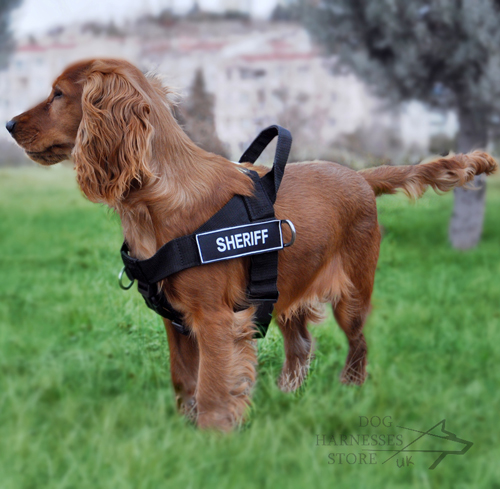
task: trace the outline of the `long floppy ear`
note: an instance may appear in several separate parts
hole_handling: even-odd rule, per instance
[[[82,102],[82,118],[78,131],[75,147],[72,154],[79,184],[88,199],[94,202],[102,202],[112,205],[120,202],[127,194],[132,184],[139,185],[147,178],[153,176],[147,166],[151,155],[151,139],[153,135],[153,127],[149,121],[150,107],[146,96],[129,67],[109,66],[102,62],[98,62],[91,69],[83,87]]]

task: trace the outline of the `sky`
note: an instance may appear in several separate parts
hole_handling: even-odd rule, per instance
[[[45,0],[23,0],[22,5],[12,13],[12,29],[16,38],[27,34],[43,32],[53,26],[88,20],[114,21],[119,24],[128,18],[132,18],[142,14],[151,13],[155,14],[166,8],[171,8],[179,13],[185,13],[193,6],[194,0]],[[245,0],[250,4],[251,12],[254,16],[263,17],[269,15],[278,0]],[[202,9],[219,11],[224,0],[199,0],[198,3]]]

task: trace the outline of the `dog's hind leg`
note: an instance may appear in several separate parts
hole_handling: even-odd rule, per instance
[[[193,336],[185,336],[180,333],[172,326],[171,322],[165,319],[164,321],[167,334],[168,342],[170,353],[170,365],[171,375],[176,397],[177,407],[179,411],[188,417],[194,419],[196,416],[195,392],[197,383],[199,362],[199,355],[197,341]]]
[[[342,383],[362,385],[366,379],[367,349],[366,341],[363,332],[364,325],[371,308],[371,297],[373,289],[380,244],[380,233],[376,217],[376,207],[368,209],[363,219],[353,225],[349,233],[345,237],[346,243],[343,247],[343,255],[339,263],[340,267],[338,271],[344,278],[336,300],[332,301],[333,310],[336,321],[347,337],[349,346],[346,362],[340,377]]]
[[[294,391],[300,387],[308,373],[313,343],[311,336],[307,328],[309,317],[307,310],[301,310],[287,318],[283,315],[277,318],[278,325],[284,338],[285,360],[278,382],[279,388],[284,392],[290,392]]]
[[[338,324],[345,333],[347,337],[349,345],[349,349],[345,365],[340,377],[342,382],[348,384],[355,384],[359,385],[363,384],[366,378],[367,348],[366,341],[362,330],[367,316],[370,309],[370,294],[366,297],[356,292],[352,295],[345,297],[341,297],[339,301],[333,303],[334,315]]]

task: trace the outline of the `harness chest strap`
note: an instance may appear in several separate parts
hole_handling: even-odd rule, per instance
[[[278,126],[270,126],[261,133],[240,158],[240,162],[254,163],[271,140],[278,135],[278,142],[272,170],[261,178],[253,170],[244,170],[254,182],[254,195],[250,197],[236,195],[219,211],[192,234],[175,239],[162,246],[150,259],[138,260],[130,256],[127,244],[124,242],[121,251],[124,268],[120,275],[120,285],[124,288],[130,288],[134,280],[138,280],[138,288],[149,307],[162,316],[170,319],[178,331],[185,335],[189,333],[183,324],[182,316],[172,307],[159,287],[157,283],[175,273],[194,266],[251,255],[247,298],[250,303],[257,305],[256,322],[262,336],[265,336],[274,305],[278,298],[277,280],[278,250],[293,244],[295,232],[291,221],[280,221],[275,218],[273,207],[281,181],[291,145],[291,135],[287,130]],[[284,244],[281,228],[283,222],[287,223],[292,231],[292,242]],[[123,287],[121,280],[124,271],[132,282],[129,287]]]

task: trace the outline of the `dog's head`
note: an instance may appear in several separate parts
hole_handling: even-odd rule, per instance
[[[94,60],[77,63],[69,67],[55,80],[49,97],[37,106],[15,117],[6,124],[7,129],[31,159],[43,165],[51,165],[73,157],[79,183],[83,191],[91,201],[112,204],[120,201],[134,183],[138,185],[151,175],[148,165],[151,149],[150,141],[154,131],[150,119],[151,95],[155,89],[142,73],[128,62],[119,60]]]

